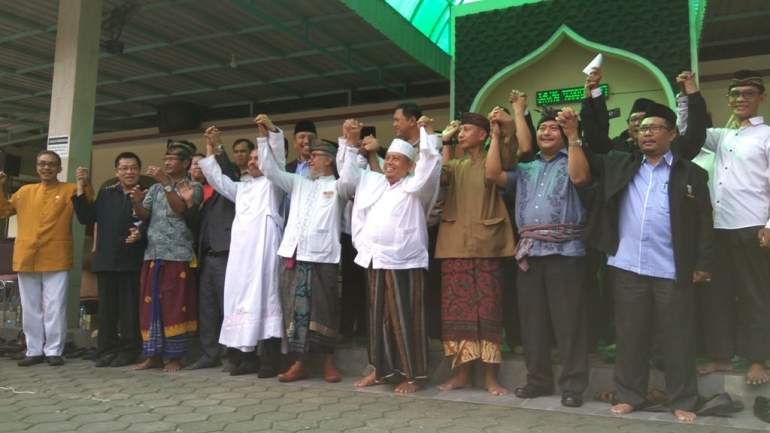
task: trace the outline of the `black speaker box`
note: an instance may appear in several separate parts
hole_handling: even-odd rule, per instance
[[[21,163],[22,161],[21,156],[5,153],[5,158],[2,171],[9,176],[17,177],[20,175]]]
[[[195,104],[183,101],[177,101],[157,107],[157,112],[159,132],[163,133],[185,131],[194,130],[198,129],[203,118],[202,107]]]

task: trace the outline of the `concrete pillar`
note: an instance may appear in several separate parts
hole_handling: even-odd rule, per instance
[[[93,131],[98,62],[102,7],[102,0],[59,0],[58,21],[49,126],[49,149],[58,151],[62,157],[63,169],[59,180],[75,182],[75,169],[79,166],[89,167],[91,159],[91,146]],[[70,278],[67,306],[69,327],[77,327],[78,307],[80,293],[84,227],[74,219],[73,224],[74,246],[74,263]],[[68,145],[58,144],[50,144],[50,137],[68,137]]]

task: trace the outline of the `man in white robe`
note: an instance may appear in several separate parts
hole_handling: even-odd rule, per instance
[[[252,364],[255,370],[258,363],[255,350],[258,342],[262,342],[262,361],[257,377],[264,378],[277,376],[278,371],[283,323],[281,304],[278,290],[279,258],[277,253],[282,237],[283,218],[281,214],[284,192],[265,178],[259,168],[257,148],[251,151],[248,161],[249,180],[236,183],[223,174],[214,157],[221,150],[209,144],[207,148],[207,157],[198,163],[210,185],[221,195],[235,203],[236,212],[232,227],[230,251],[237,252],[229,257],[225,278],[224,301],[224,318],[219,342],[229,348],[233,348],[250,355],[242,362]],[[270,146],[278,167],[283,170],[285,163],[283,132],[274,125],[266,115],[262,114],[255,119],[260,131],[258,144]]]
[[[369,346],[369,360],[374,372],[355,383],[358,388],[385,382],[398,373],[404,379],[396,388],[396,392],[409,393],[419,390],[421,380],[427,378],[427,340],[423,300],[426,272],[429,263],[427,217],[436,197],[439,186],[441,159],[438,149],[438,138],[433,134],[432,120],[424,116],[419,119],[420,131],[420,156],[417,160],[415,150],[410,143],[398,138],[392,142],[385,158],[381,173],[356,169],[352,157],[345,160],[346,167],[341,172],[340,182],[347,187],[352,184],[356,189],[352,219],[353,242],[359,253],[354,262],[368,270]],[[347,136],[340,139],[340,147],[356,146],[359,128],[351,127],[355,121],[347,121],[344,128]],[[366,151],[375,152],[377,148],[366,145]]]

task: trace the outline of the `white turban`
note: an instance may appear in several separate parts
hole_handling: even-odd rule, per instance
[[[412,161],[414,161],[416,154],[413,146],[407,142],[401,139],[396,138],[393,141],[387,151],[387,153],[398,153],[404,155]]]

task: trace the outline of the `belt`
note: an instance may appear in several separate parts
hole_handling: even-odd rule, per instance
[[[230,253],[227,251],[217,252],[210,249],[203,253],[208,257],[213,257],[211,258],[217,257],[221,257],[226,256]]]

